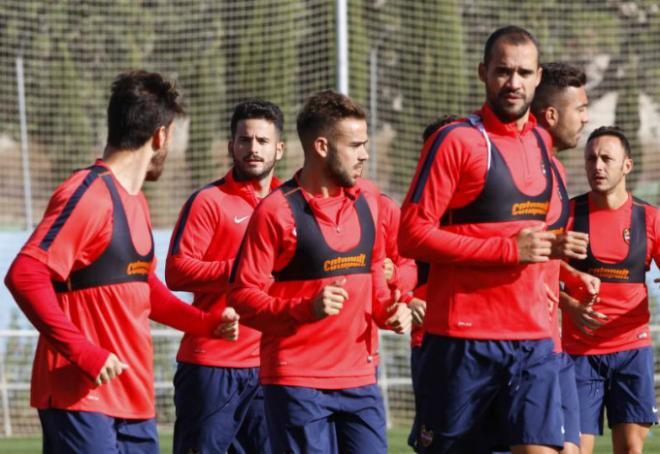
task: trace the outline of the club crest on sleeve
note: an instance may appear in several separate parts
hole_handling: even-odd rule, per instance
[[[623,240],[624,240],[626,244],[630,244],[631,235],[631,231],[630,228],[624,228],[623,233]]]
[[[432,430],[431,429],[427,429],[425,425],[422,425],[420,432],[419,438],[420,444],[424,447],[428,447],[432,444],[434,435]]]

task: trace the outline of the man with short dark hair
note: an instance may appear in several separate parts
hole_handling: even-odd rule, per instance
[[[603,434],[603,415],[606,408],[608,422],[611,429],[614,454],[642,452],[650,426],[658,422],[655,391],[653,350],[649,323],[648,291],[644,280],[652,259],[657,263],[660,258],[660,217],[656,208],[632,196],[626,188],[626,178],[633,166],[629,141],[620,129],[613,127],[601,127],[591,133],[585,149],[585,167],[591,191],[572,199],[569,228],[588,234],[590,239],[586,259],[570,261],[573,267],[598,277],[602,281],[598,300],[593,303],[593,310],[604,315],[607,319],[597,327],[592,325],[580,315],[563,318],[562,342],[565,351],[573,356],[580,406],[581,452],[589,454],[593,451],[595,436]]]
[[[208,314],[177,299],[155,275],[155,262],[149,210],[141,188],[145,180],[154,181],[160,176],[172,137],[174,117],[183,113],[175,85],[156,73],[135,71],[122,74],[114,80],[108,110],[108,141],[102,158],[89,168],[77,171],[55,190],[42,220],[11,266],[5,281],[21,309],[40,332],[33,368],[30,404],[38,409],[43,429],[44,453],[80,453],[159,452],[154,400],[153,351],[148,318],[199,335],[212,336],[222,317],[227,321],[217,331],[227,339],[237,338],[237,316],[232,309],[216,314]]]
[[[562,260],[585,259],[588,242],[588,234],[567,230],[569,204],[564,167],[555,154],[576,146],[581,133],[588,120],[587,106],[588,100],[585,87],[586,77],[583,71],[573,66],[563,63],[550,63],[542,65],[543,72],[541,82],[537,88],[531,109],[537,120],[552,136],[554,153],[551,165],[553,177],[553,191],[547,218],[548,230],[558,235],[553,245],[553,258],[560,259],[547,262],[545,276],[551,310],[551,326],[555,351],[558,355],[561,398],[564,421],[564,446],[562,451],[566,454],[580,454],[580,437],[579,408],[573,362],[569,355],[562,351],[559,327],[558,308],[571,303],[583,309],[584,316],[596,318],[603,316],[591,309],[591,302],[597,297],[600,281],[596,278],[575,270]],[[582,287],[586,290],[581,294],[587,297],[587,301],[579,301],[564,292],[560,292],[560,279],[567,287],[574,288]]]
[[[183,207],[171,240],[166,269],[166,279],[170,289],[194,292],[194,305],[208,312],[221,312],[226,306],[230,272],[252,213],[261,200],[281,183],[274,176],[274,164],[281,159],[284,149],[282,138],[284,119],[280,108],[267,100],[250,99],[235,106],[231,121],[231,138],[227,147],[234,164],[224,177],[194,192]],[[177,357],[178,367],[174,378],[176,413],[174,436],[174,452],[223,452],[270,453],[263,404],[263,393],[259,384],[259,345],[261,334],[255,330],[243,325],[240,339],[234,342],[191,335],[184,335]]]
[[[373,320],[398,332],[408,330],[411,314],[404,303],[392,302],[383,272],[384,246],[379,221],[379,191],[360,177],[367,157],[367,124],[365,111],[347,96],[326,90],[309,98],[297,118],[298,134],[304,150],[304,166],[294,177],[264,199],[254,212],[234,268],[229,300],[241,316],[241,321],[262,331],[260,376],[264,391],[270,441],[274,453],[333,452],[386,453],[385,421],[383,403],[375,381],[374,348],[372,341]]]
[[[521,27],[509,26],[495,31],[486,43],[483,62],[479,66],[479,76],[486,89],[486,103],[474,116],[438,129],[425,144],[418,168],[403,206],[399,241],[401,254],[430,263],[424,327],[426,331],[420,361],[418,450],[422,453],[481,452],[492,441],[474,432],[491,423],[491,414],[502,429],[502,440],[515,453],[549,453],[564,445],[558,383],[542,264],[549,260],[554,234],[543,231],[552,191],[550,164],[550,140],[546,132],[540,129],[529,109],[541,76],[538,45],[532,35]]]

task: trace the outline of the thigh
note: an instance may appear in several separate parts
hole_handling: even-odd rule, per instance
[[[480,341],[436,336],[427,334],[424,339],[420,361],[418,407],[418,415],[419,425],[417,437],[419,453],[467,452],[464,443],[475,441],[470,435],[476,427],[483,427],[485,417],[502,386],[503,374],[506,358],[498,341]]]
[[[311,388],[276,385],[263,385],[265,410],[270,444],[273,453],[312,454],[336,454],[336,436],[331,419],[332,411],[328,408],[326,394],[319,390]]]
[[[202,452],[226,452],[239,428],[240,420],[235,417],[240,402],[242,381],[240,374],[231,369],[179,363],[174,379],[175,391],[174,399],[176,408],[176,418],[174,430],[173,453],[187,453],[190,449]]]
[[[343,454],[370,452],[374,454],[386,454],[387,449],[385,412],[382,397],[376,384],[366,386],[335,391],[331,393],[336,401],[335,405],[338,409],[335,415],[335,425],[339,450]]]
[[[160,454],[159,442],[159,438],[156,425],[156,418],[144,420],[129,420],[117,419],[115,425],[117,436],[118,453],[122,454]]]
[[[572,357],[574,364],[579,405],[580,417],[580,429],[583,434],[602,435],[603,431],[603,417],[605,398],[605,378],[601,373],[606,371],[596,355],[573,355]]]
[[[232,444],[235,452],[243,452],[247,454],[268,454],[271,452],[268,437],[268,431],[266,421],[263,390],[258,382],[258,373],[257,371],[255,392],[246,404],[241,425],[234,441]]]
[[[561,408],[561,399],[558,374],[559,364],[558,356],[553,352],[554,346],[550,339],[530,341],[515,341],[508,343],[511,347],[511,363],[506,390],[498,398],[498,415],[504,415],[506,423],[504,430],[508,433],[508,442],[509,446],[535,445],[561,448],[565,440],[562,432],[563,418]]]
[[[70,411],[57,409],[38,410],[43,432],[43,454],[58,454],[67,452],[84,454],[109,453],[118,453],[117,436],[114,426],[114,418],[99,413],[89,412]]]
[[[565,443],[571,443],[580,447],[580,412],[575,373],[575,369],[572,358],[567,353],[559,353],[560,362],[559,377],[559,382],[561,394],[561,401],[564,424],[564,439]]]
[[[609,380],[610,380],[605,400],[609,426],[612,427],[617,424],[625,423],[646,424],[654,424],[658,422],[657,415],[656,400],[654,384],[654,368],[653,353],[651,347],[647,347],[613,354],[611,359],[616,362],[611,364],[612,369]]]

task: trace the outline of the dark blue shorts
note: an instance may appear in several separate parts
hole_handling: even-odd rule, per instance
[[[558,353],[559,369],[559,379],[561,394],[561,400],[564,423],[564,441],[572,443],[578,446],[580,445],[580,413],[574,365],[572,358],[567,354],[563,352]]]
[[[417,452],[417,436],[419,429],[419,423],[417,415],[418,387],[419,363],[419,359],[421,355],[421,347],[412,347],[411,350],[410,364],[411,370],[411,377],[414,401],[415,414],[413,420],[411,431],[408,437],[407,444]]]
[[[573,355],[580,406],[580,424],[583,433],[602,435],[604,411],[606,407],[609,427],[622,423],[654,424],[658,423],[654,382],[654,370],[653,351],[651,347],[642,348],[601,355]]]
[[[160,454],[159,441],[155,419],[138,420],[114,418],[100,413],[92,412],[72,411],[56,409],[39,410],[43,433],[43,454],[75,453],[80,454],[118,453],[153,454]]]
[[[564,442],[557,359],[550,339],[527,341],[493,341],[452,338],[427,334],[424,339],[420,361],[418,408],[419,420],[418,448],[420,453],[486,452],[493,444],[500,441],[507,446],[532,444],[562,447]],[[477,436],[484,427],[500,427],[496,440],[489,436]]]
[[[185,363],[179,363],[174,379],[176,416],[173,445],[173,453],[187,453],[191,450],[201,452],[238,453],[270,453],[264,409],[263,392],[259,383],[258,368],[225,368],[204,366]]]
[[[274,385],[263,385],[264,390],[269,436],[273,453],[310,454],[360,454],[364,453],[387,454],[385,413],[382,398],[377,385],[373,385],[339,390],[323,390],[311,388]]]

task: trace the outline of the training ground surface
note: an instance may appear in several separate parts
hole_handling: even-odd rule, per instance
[[[41,450],[41,442],[40,438],[12,438],[6,439],[0,438],[0,453],[25,454],[39,453]],[[402,454],[413,452],[406,446],[406,440],[408,433],[408,428],[394,428],[388,431],[388,443],[389,447],[388,452],[394,454]],[[644,449],[645,454],[660,454],[660,428],[654,428],[651,432]],[[603,454],[611,452],[609,434],[608,432],[602,437],[598,437],[595,452],[597,454]],[[165,454],[171,453],[171,448],[172,438],[171,434],[161,434],[161,452]]]

